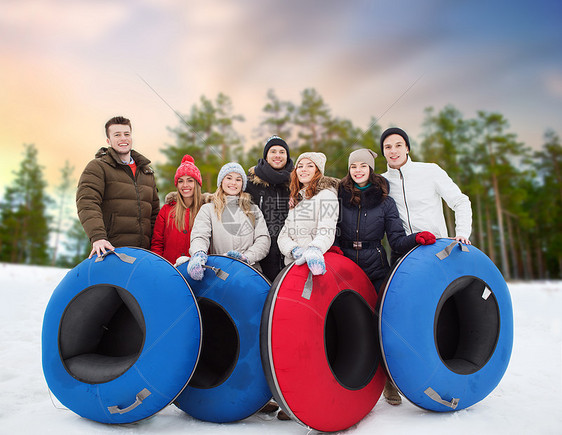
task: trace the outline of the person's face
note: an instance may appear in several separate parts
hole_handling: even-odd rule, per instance
[[[188,199],[193,198],[195,191],[195,178],[185,175],[178,179],[177,189],[180,194],[184,199]]]
[[[127,125],[114,124],[108,127],[108,135],[107,142],[109,146],[115,150],[118,153],[116,154],[128,156],[130,152],[132,147],[133,140],[132,142],[131,128]]]
[[[297,177],[299,182],[306,186],[310,183],[317,170],[318,170],[315,164],[310,159],[304,158],[299,161],[296,170]]]
[[[231,196],[237,195],[242,191],[243,180],[241,175],[235,172],[231,172],[224,177],[221,184],[222,188],[226,195],[233,195]]]
[[[266,156],[266,161],[272,168],[277,169],[282,169],[286,164],[288,159],[286,150],[281,146],[275,145],[270,148]]]
[[[367,185],[369,180],[369,170],[370,168],[368,164],[363,162],[355,162],[350,165],[349,170],[350,175],[352,179],[358,186],[363,187]]]
[[[390,168],[397,169],[404,165],[407,161],[408,149],[405,141],[403,137],[397,134],[390,135],[384,140],[383,145],[384,155]]]

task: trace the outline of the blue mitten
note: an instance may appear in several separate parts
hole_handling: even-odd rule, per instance
[[[292,257],[295,259],[295,263],[296,265],[300,265],[304,264],[305,260],[303,256],[304,250],[303,248],[297,246],[297,247],[292,250],[291,253]]]
[[[304,252],[303,256],[306,261],[310,271],[314,275],[322,275],[326,273],[326,269],[324,257],[321,250],[316,247],[308,247]]]
[[[246,263],[248,263],[248,258],[238,251],[234,250],[231,250],[226,253],[227,256],[235,259],[240,260]]]
[[[190,277],[195,280],[202,280],[204,275],[204,270],[203,265],[205,265],[207,260],[207,255],[202,251],[198,251],[190,259],[187,267],[187,271]]]

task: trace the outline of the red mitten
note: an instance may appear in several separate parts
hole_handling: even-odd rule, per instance
[[[340,247],[336,246],[332,245],[327,252],[330,252],[342,255],[344,255],[343,252]]]
[[[416,242],[421,245],[426,245],[433,244],[437,241],[435,235],[430,232],[426,231],[422,231],[422,232],[417,233],[415,237]]]

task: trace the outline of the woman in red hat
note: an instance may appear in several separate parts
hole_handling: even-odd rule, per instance
[[[152,237],[151,250],[155,253],[160,255],[173,264],[181,257],[189,256],[191,230],[196,216],[202,204],[202,196],[201,191],[202,179],[201,174],[190,155],[185,155],[175,174],[174,182],[178,190],[167,195],[166,200],[157,217]]]

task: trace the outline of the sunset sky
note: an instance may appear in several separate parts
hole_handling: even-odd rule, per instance
[[[249,146],[263,139],[252,136],[259,123],[268,88],[273,88],[281,99],[299,103],[301,90],[314,86],[336,116],[350,119],[365,130],[371,117],[380,117],[393,103],[397,103],[378,121],[382,128],[400,124],[415,140],[421,129],[424,107],[433,106],[438,110],[449,104],[456,106],[467,118],[476,116],[476,110],[499,111],[510,121],[512,131],[531,147],[540,147],[545,129],[552,128],[562,135],[562,0],[511,1],[497,0],[448,1],[442,0],[413,1],[249,0],[130,0],[126,1],[92,0],[1,0],[0,5],[0,189],[10,183],[22,157],[23,143],[35,143],[50,186],[56,183],[65,159],[75,166],[75,179],[99,147],[105,144],[103,125],[108,118],[121,113],[133,121],[134,147],[157,164],[165,159],[160,149],[174,141],[166,128],[180,124],[176,116],[141,79],[146,80],[174,109],[186,114],[202,94],[212,99],[221,91],[232,98],[235,113],[243,114],[247,121],[237,126]]]

